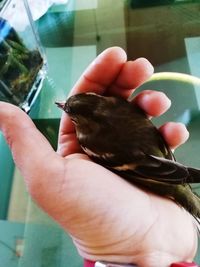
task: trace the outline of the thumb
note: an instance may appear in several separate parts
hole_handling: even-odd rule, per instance
[[[3,133],[8,144],[9,145],[13,155],[13,158],[17,166],[20,170],[28,185],[33,182],[37,184],[38,183],[37,179],[41,179],[41,173],[48,169],[49,165],[49,160],[47,159],[53,157],[57,158],[58,156],[44,136],[41,134],[27,114],[17,107],[8,103],[0,102],[0,129]]]

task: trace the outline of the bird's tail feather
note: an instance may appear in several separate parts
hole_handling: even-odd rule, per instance
[[[191,187],[187,184],[183,185],[178,185],[176,189],[175,187],[174,193],[175,191],[175,197],[174,201],[176,202],[184,208],[195,217],[196,220],[199,224],[200,226],[200,198],[196,193],[192,191]]]
[[[187,169],[189,173],[189,176],[187,180],[188,183],[200,183],[200,170],[198,169],[193,168],[189,167]]]

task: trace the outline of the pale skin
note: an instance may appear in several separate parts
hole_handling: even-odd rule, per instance
[[[31,120],[25,113],[15,106],[0,102],[0,127],[12,151],[14,159],[24,178],[32,198],[55,220],[71,235],[81,256],[91,260],[102,260],[126,263],[131,262],[141,267],[168,267],[172,262],[185,261],[192,261],[197,249],[197,238],[195,226],[190,215],[171,201],[143,191],[129,184],[116,175],[91,161],[81,151],[76,138],[74,127],[68,116],[63,113],[60,127],[58,151],[54,152],[49,143],[35,127]],[[91,91],[101,94],[107,94],[120,95],[127,98],[133,90],[148,79],[153,74],[153,67],[144,57],[134,61],[127,61],[126,54],[121,48],[115,47],[106,50],[95,59],[79,79],[70,94]],[[150,117],[162,115],[170,106],[170,101],[165,94],[155,91],[147,91],[140,94],[135,100],[145,111]],[[186,141],[188,137],[188,132],[183,124],[168,122],[159,129],[170,147],[174,149]]]

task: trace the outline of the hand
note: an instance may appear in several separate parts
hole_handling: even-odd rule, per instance
[[[18,108],[12,105],[0,102],[0,127],[12,151],[15,162],[24,177],[29,191],[35,201],[71,235],[80,254],[85,258],[92,260],[103,260],[127,263],[131,262],[143,267],[168,267],[172,262],[181,261],[191,261],[196,253],[197,245],[197,237],[191,216],[172,201],[145,192],[129,184],[118,176],[91,161],[86,155],[82,154],[76,138],[74,128],[67,114],[63,114],[60,126],[58,153],[54,152],[49,143],[36,128],[28,116]],[[71,94],[89,91],[93,91],[99,94],[116,94],[127,98],[133,90],[149,78],[153,72],[152,66],[146,59],[142,58],[132,61],[127,61],[125,52],[121,48],[114,47],[106,50],[96,58],[83,74],[73,88]],[[149,116],[159,116],[170,107],[170,101],[163,93],[154,91],[145,91],[138,95],[135,99]],[[182,124],[172,123],[166,123],[160,130],[170,147],[174,148],[185,142],[188,137],[188,132]]]

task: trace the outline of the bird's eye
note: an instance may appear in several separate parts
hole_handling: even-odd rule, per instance
[[[72,112],[71,107],[67,104],[66,103],[65,109],[67,113],[71,113]]]

